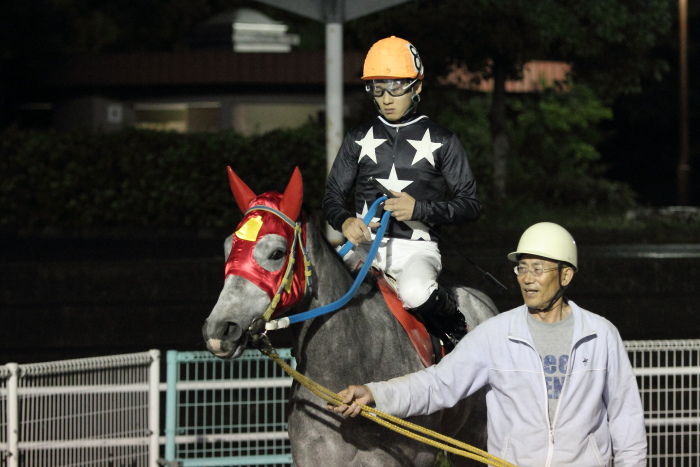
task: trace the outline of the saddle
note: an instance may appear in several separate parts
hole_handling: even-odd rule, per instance
[[[426,368],[439,362],[445,353],[440,340],[429,334],[424,325],[418,318],[406,310],[398,297],[392,278],[376,268],[372,268],[374,278],[381,292],[388,307],[397,320],[399,321],[406,332],[421,361]]]

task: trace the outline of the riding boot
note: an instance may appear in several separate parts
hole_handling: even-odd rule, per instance
[[[428,332],[436,336],[442,340],[446,353],[450,352],[467,332],[467,326],[463,315],[458,309],[455,300],[445,288],[438,286],[425,303],[409,311],[420,319],[425,325]]]

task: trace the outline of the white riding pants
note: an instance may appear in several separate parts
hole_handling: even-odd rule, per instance
[[[432,293],[438,287],[437,278],[442,269],[441,256],[437,243],[433,242],[391,238],[384,238],[373,261],[373,265],[393,277],[396,281],[399,298],[406,309],[416,308],[426,302]],[[348,268],[354,270],[360,262],[366,259],[371,246],[371,242],[364,242],[353,248],[343,259]]]

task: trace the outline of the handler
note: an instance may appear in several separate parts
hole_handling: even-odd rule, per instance
[[[453,224],[477,220],[481,207],[476,195],[476,184],[464,149],[455,134],[416,112],[424,75],[423,64],[416,48],[406,40],[392,36],[374,43],[366,56],[362,78],[380,115],[348,132],[329,174],[323,206],[328,222],[356,246],[344,259],[351,269],[366,258],[371,245],[372,233],[362,221],[364,214],[381,193],[368,179],[373,177],[389,188],[396,197],[385,201],[384,209],[392,212],[392,218],[373,264],[395,279],[399,297],[404,307],[423,320],[429,331],[442,339],[448,352],[466,332],[466,323],[453,298],[437,281],[442,265],[437,240],[429,230],[435,226]],[[347,210],[347,200],[353,189],[355,194],[355,213]],[[374,221],[369,227],[375,229],[380,225]]]
[[[647,446],[642,405],[635,377],[621,338],[615,326],[604,318],[581,308],[563,296],[578,269],[576,244],[570,233],[557,224],[544,222],[533,225],[523,233],[516,251],[507,256],[518,265],[514,268],[525,304],[490,319],[471,331],[439,364],[415,373],[388,381],[349,387],[339,393],[345,404],[330,409],[347,416],[358,416],[361,406],[375,402],[377,409],[401,417],[427,414],[449,407],[487,385],[488,435],[488,452],[522,467],[563,466],[608,466],[613,459],[615,466],[645,466]]]

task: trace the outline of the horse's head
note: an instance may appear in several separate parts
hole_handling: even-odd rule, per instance
[[[303,196],[303,183],[298,167],[294,172],[283,194],[271,191],[258,196],[228,167],[231,190],[238,205],[244,215],[236,230],[225,242],[226,263],[224,287],[215,306],[203,326],[203,335],[209,350],[215,355],[222,358],[236,358],[244,351],[250,335],[262,331],[264,321],[278,315],[303,299],[307,286],[308,265],[304,256],[305,224],[299,221]]]

